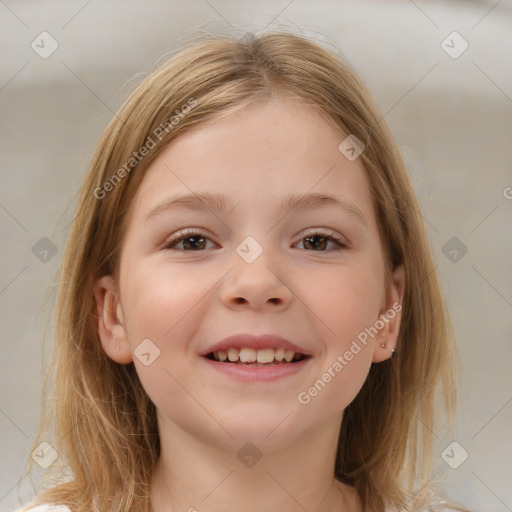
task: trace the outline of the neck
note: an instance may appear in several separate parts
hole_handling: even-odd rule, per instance
[[[210,512],[234,512],[242,509],[247,512],[258,512],[262,510],[278,510],[285,512],[358,510],[349,506],[353,497],[353,489],[335,480],[334,475],[337,441],[342,417],[341,413],[327,423],[321,431],[307,432],[291,441],[284,443],[282,435],[279,441],[272,442],[265,438],[250,444],[224,436],[224,442],[214,439],[201,439],[171,422],[159,416],[159,429],[161,445],[161,453],[153,475],[151,490],[151,499],[154,512],[167,512],[204,510]]]

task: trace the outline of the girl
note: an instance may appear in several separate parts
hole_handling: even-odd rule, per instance
[[[456,352],[420,212],[400,154],[382,116],[354,71],[337,56],[301,37],[281,32],[236,40],[223,36],[191,44],[146,78],[123,105],[102,136],[83,185],[62,265],[56,322],[56,343],[51,369],[55,369],[55,391],[33,450],[49,437],[50,412],[55,410],[55,437],[49,446],[59,457],[48,467],[46,488],[26,508],[52,503],[72,512],[111,511],[363,511],[433,510],[436,502],[430,474],[433,435],[436,430],[434,399],[438,384],[451,425],[455,400]]]

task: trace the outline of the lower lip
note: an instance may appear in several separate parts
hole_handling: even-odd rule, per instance
[[[202,358],[213,368],[218,371],[231,376],[241,381],[248,381],[252,382],[259,381],[274,381],[300,372],[308,363],[311,357],[308,357],[295,363],[279,364],[264,367],[248,366],[211,360],[203,356]]]

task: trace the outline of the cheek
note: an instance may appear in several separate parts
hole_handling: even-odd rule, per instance
[[[371,365],[372,355],[372,339],[365,330],[373,326],[378,317],[382,288],[380,284],[383,278],[379,268],[379,261],[372,265],[355,265],[344,267],[339,266],[335,270],[327,268],[311,273],[301,281],[301,297],[314,313],[315,323],[318,327],[318,336],[323,342],[322,364],[319,372],[303,391],[302,400],[299,396],[299,402],[306,407],[305,413],[314,417],[326,410],[333,412],[342,410],[351,403],[365,382]]]
[[[215,290],[215,285],[222,276],[224,272],[217,272],[212,268],[194,272],[186,271],[182,267],[149,262],[135,266],[126,265],[122,290],[124,311],[126,316],[127,335],[132,349],[136,351],[142,341],[148,339],[155,344],[159,351],[158,357],[151,366],[152,370],[159,367],[166,369],[173,373],[182,371],[185,365],[192,362],[192,358],[197,357],[197,349],[189,343],[200,329],[202,319]],[[135,357],[134,362],[143,380],[146,367]]]
[[[365,265],[361,263],[357,265],[329,267],[322,268],[307,272],[296,278],[298,295],[316,316],[317,322],[324,327],[322,330],[326,337],[342,349],[345,343],[353,338],[360,332],[374,323],[378,315],[383,289],[381,284],[383,277],[380,272],[378,262],[373,265]]]
[[[137,337],[153,337],[164,346],[177,337],[172,335],[179,331],[181,321],[191,314],[206,296],[214,281],[213,277],[203,280],[197,278],[197,273],[190,275],[179,269],[168,268],[164,273],[161,268],[140,265],[136,271],[132,271],[126,281],[125,296],[125,311],[128,321],[131,341],[137,343]]]
[[[190,406],[187,402],[187,394],[184,389],[191,389],[193,377],[190,371],[190,358],[196,354],[191,349],[189,342],[199,325],[203,301],[212,285],[212,279],[204,281],[193,278],[199,282],[192,285],[190,276],[181,271],[167,269],[163,273],[161,267],[140,264],[136,270],[127,268],[124,291],[124,307],[128,337],[134,356],[134,365],[143,387],[154,404],[159,408],[172,411],[176,415],[185,414]],[[142,341],[150,339],[151,343],[144,341],[151,362],[147,366],[137,355]]]

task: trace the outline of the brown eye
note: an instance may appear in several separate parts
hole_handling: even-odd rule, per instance
[[[194,250],[203,249],[205,248],[205,238],[199,235],[195,235],[193,236],[188,236],[182,239],[181,241],[184,245],[183,246],[184,249],[190,249]]]
[[[319,249],[324,250],[326,247],[329,241],[327,237],[321,237],[317,235],[310,237],[308,237],[304,239],[305,243],[304,245],[306,249]]]
[[[185,230],[181,230],[167,242],[164,248],[173,250],[196,251],[202,250],[206,249],[206,244],[209,239],[199,232],[190,230],[190,231]],[[181,247],[176,248],[176,247],[182,243]]]
[[[336,246],[334,250],[346,249],[347,245],[343,243],[342,238],[333,235],[334,231],[329,234],[317,231],[309,234],[302,239],[304,242],[304,248],[308,250],[312,250],[318,252],[324,252],[329,243],[332,242]]]

